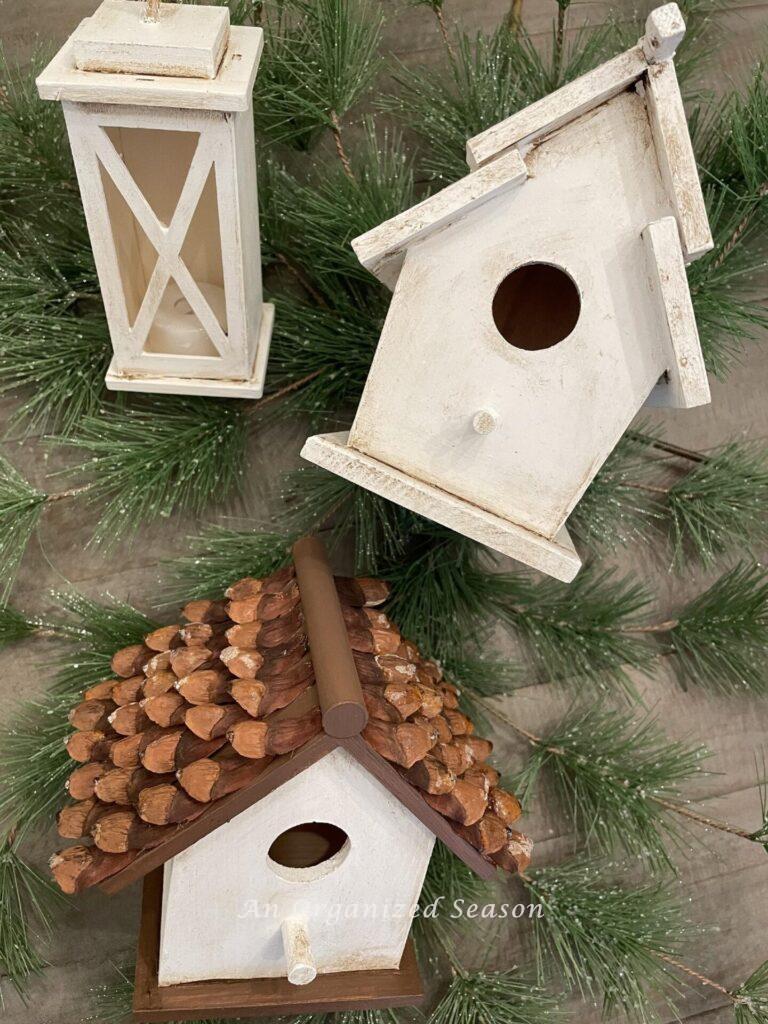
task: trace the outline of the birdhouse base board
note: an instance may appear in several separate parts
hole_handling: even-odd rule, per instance
[[[349,432],[310,436],[300,453],[303,458],[406,508],[560,580],[570,582],[581,568],[581,561],[565,528],[561,529],[553,541],[430,484],[424,482],[358,451],[347,444]]]
[[[253,374],[249,380],[237,380],[184,377],[156,376],[134,373],[121,373],[116,369],[114,357],[110,365],[104,381],[109,391],[127,391],[153,394],[188,395],[207,397],[254,399],[261,398],[263,394],[270,343],[274,320],[274,304],[264,303]]]
[[[147,875],[144,881],[132,1017],[135,1022],[187,1021],[204,1018],[246,1018],[389,1008],[417,1005],[424,1001],[424,992],[412,941],[408,939],[399,970],[361,971],[319,975],[308,985],[299,986],[289,983],[286,978],[267,978],[247,980],[215,980],[159,987],[158,970],[163,882],[163,871],[161,867]]]

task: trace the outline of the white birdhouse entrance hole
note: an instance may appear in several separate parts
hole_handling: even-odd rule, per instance
[[[551,264],[534,262],[518,267],[504,278],[499,285],[493,298],[492,313],[496,327],[507,342],[520,349],[535,351],[549,348],[566,339],[576,326],[581,308],[581,301],[578,289],[572,278],[563,270]]]
[[[333,870],[342,863],[350,849],[349,837],[344,830],[328,822],[306,822],[289,828],[276,837],[269,848],[267,858],[269,866],[281,877],[290,881],[304,881],[319,877]]]

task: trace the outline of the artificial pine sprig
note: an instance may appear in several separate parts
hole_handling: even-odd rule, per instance
[[[94,538],[106,546],[133,533],[148,522],[180,512],[200,515],[211,503],[224,503],[239,493],[243,476],[248,423],[244,408],[239,403],[213,400],[170,399],[164,396],[160,402],[148,398],[131,406],[83,419],[75,436],[57,438],[55,442],[81,452],[85,460],[69,472],[86,480],[86,500],[101,507],[101,516]]]
[[[23,859],[19,852],[17,838],[8,835],[0,846],[0,967],[5,977],[22,998],[26,1000],[31,976],[40,975],[47,964],[36,948],[40,937],[48,936],[52,931],[56,911],[68,902],[56,885],[41,875]],[[0,988],[0,1006],[3,1001]]]
[[[46,495],[30,485],[8,460],[0,455],[0,581],[0,600],[5,601],[11,588],[26,547],[36,527],[46,501]]]
[[[765,1024],[768,1020],[768,960],[760,965],[744,983],[734,990],[729,989],[673,957],[664,955],[663,960],[682,973],[687,980],[691,979],[702,986],[714,989],[726,996],[733,1005],[735,1024]]]
[[[686,930],[679,905],[669,891],[657,884],[644,884],[632,887],[610,882],[607,877],[615,865],[574,861],[558,867],[541,869],[524,876],[523,881],[530,896],[543,907],[542,916],[533,916],[537,968],[541,979],[551,977],[554,963],[568,986],[585,996],[601,997],[604,1015],[620,1011],[639,1022],[654,1019],[648,995],[658,995],[671,1005],[676,986],[664,957],[677,955]]]
[[[683,686],[696,685],[721,693],[746,693],[763,694],[768,691],[768,671],[766,667],[766,652],[768,648],[768,579],[760,565],[746,563],[735,566],[680,611],[657,635],[663,652],[672,656],[671,663]]]
[[[529,979],[519,975],[516,970],[470,972],[462,970],[454,973],[447,990],[428,1017],[428,1024],[554,1024],[565,1019],[565,1013],[559,1008],[555,998]]]
[[[670,808],[671,802],[681,802],[680,785],[701,772],[703,760],[710,754],[703,746],[691,746],[667,738],[650,715],[636,721],[632,714],[596,709],[572,712],[553,729],[533,741],[533,751],[525,767],[516,779],[516,785],[527,798],[543,772],[553,781],[561,803],[587,844],[602,853],[610,855],[622,853],[634,858],[646,858],[654,870],[672,867],[666,843],[678,841],[680,833]]]
[[[213,524],[203,529],[201,533],[189,539],[190,554],[168,561],[170,580],[167,588],[168,600],[180,600],[187,601],[198,598],[219,598],[231,583],[245,576],[263,577],[271,574],[290,560],[290,539],[282,534],[256,532],[251,528],[237,529],[219,524]]]

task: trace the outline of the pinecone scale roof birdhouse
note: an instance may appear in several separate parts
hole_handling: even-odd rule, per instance
[[[185,624],[162,627],[113,657],[114,678],[92,687],[70,714],[69,754],[80,763],[68,780],[71,803],[58,814],[60,835],[79,842],[52,857],[52,871],[63,891],[74,894],[97,884],[110,894],[143,877],[145,890],[134,1007],[137,1021],[177,1019],[182,1010],[193,1016],[304,1012],[412,1004],[423,992],[407,935],[436,837],[484,879],[528,866],[532,843],[513,827],[522,811],[516,797],[499,787],[499,773],[486,762],[492,748],[459,709],[458,692],[377,607],[389,594],[380,580],[333,578],[321,543],[308,537],[294,546],[294,564],[264,580],[247,578],[232,585],[223,601],[193,601],[184,608]]]

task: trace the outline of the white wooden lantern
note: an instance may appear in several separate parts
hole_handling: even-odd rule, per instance
[[[573,578],[581,563],[563,524],[638,410],[646,403],[688,408],[709,402],[709,390],[684,267],[713,246],[672,58],[686,26],[673,2],[651,13],[644,37],[633,48],[470,140],[467,149],[471,174],[352,242],[360,261],[395,292],[351,432],[309,438],[303,457],[418,513],[565,581]]]
[[[229,8],[105,0],[92,17],[85,19],[37,80],[40,97],[62,102],[114,351],[106,382],[111,390],[253,398],[262,395],[274,310],[262,298],[252,93],[264,39],[261,28],[229,27]]]

